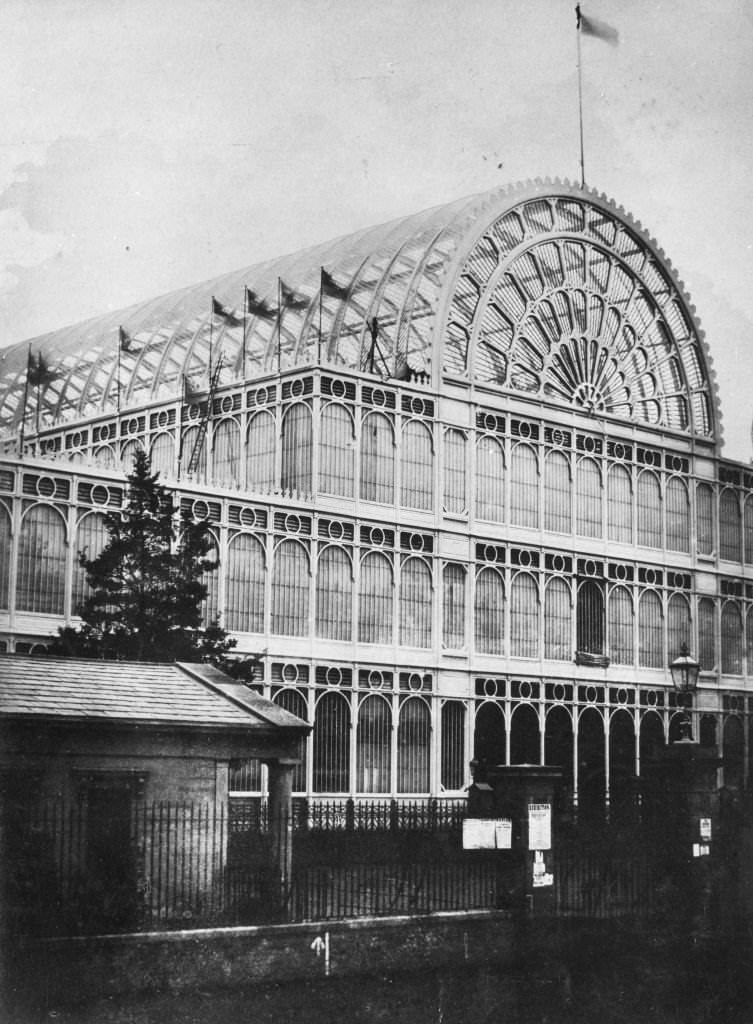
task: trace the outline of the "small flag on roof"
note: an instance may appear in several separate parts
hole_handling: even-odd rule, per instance
[[[600,39],[613,46],[618,45],[619,39],[619,33],[615,28],[604,22],[598,19],[582,14],[579,3],[575,8],[576,14],[576,28],[584,35],[589,35]]]
[[[229,326],[243,326],[243,316],[238,316],[235,311],[229,309],[213,297],[212,300],[212,311],[213,315],[220,318]]]
[[[290,288],[280,279],[281,306],[285,309],[298,310],[304,310],[310,303],[310,299]]]
[[[41,352],[35,357],[30,348],[28,356],[27,369],[27,379],[29,384],[35,387],[40,388],[45,386],[58,377],[58,373],[51,369],[50,365]]]
[[[343,302],[348,297],[348,289],[337,284],[333,277],[322,266],[321,271],[321,290],[323,294],[328,295]]]
[[[119,346],[121,352],[130,353],[134,354],[142,350],[134,346],[134,339],[120,325],[119,330]]]
[[[246,287],[246,305],[249,315],[260,317],[261,319],[274,320],[276,317],[276,311],[268,306],[264,300],[260,298],[250,289]]]

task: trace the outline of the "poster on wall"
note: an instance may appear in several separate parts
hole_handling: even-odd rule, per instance
[[[528,804],[528,850],[551,850],[551,805],[547,803]]]

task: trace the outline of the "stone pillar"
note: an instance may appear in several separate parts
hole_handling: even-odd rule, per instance
[[[278,758],[265,761],[268,767],[269,789],[269,825],[271,837],[271,874],[273,891],[270,895],[273,901],[284,914],[290,889],[292,862],[292,776],[298,760]]]

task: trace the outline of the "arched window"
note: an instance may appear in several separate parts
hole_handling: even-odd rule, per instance
[[[273,698],[274,703],[304,721],[308,721],[308,712],[306,698],[301,692],[291,688],[285,688],[278,691]],[[295,757],[299,759],[299,763],[293,768],[292,787],[293,792],[304,792],[306,788],[306,748],[309,737],[304,737],[298,740],[296,747]]]
[[[500,704],[490,701],[485,701],[476,711],[474,727],[474,741],[473,756],[475,760],[492,765],[505,764],[507,756],[506,751],[506,728],[504,712]]]
[[[121,450],[120,459],[121,465],[125,473],[131,473],[134,467],[136,456],[139,451],[143,450],[144,446],[140,440],[131,440],[123,444]]]
[[[403,425],[401,453],[401,493],[400,504],[405,507],[427,510],[433,508],[433,440],[431,432],[425,424],[416,420],[410,420]]]
[[[466,469],[466,435],[461,431],[453,428],[446,430],[444,437],[444,474],[443,503],[444,511],[450,514],[460,515],[467,512]]]
[[[662,544],[662,505],[660,484],[656,475],[648,470],[643,470],[638,479],[637,496],[638,544],[647,547],[660,548]]]
[[[315,793],[347,793],[350,789],[350,755],[351,713],[348,699],[342,693],[326,692],[318,699],[315,710],[315,717],[313,733],[313,788]]]
[[[115,469],[117,466],[117,460],[113,448],[108,445],[104,445],[97,448],[94,452],[94,460],[99,467],[110,469]]]
[[[220,484],[237,484],[240,480],[240,427],[234,419],[223,419],[214,427],[213,458],[213,479]]]
[[[360,497],[365,500],[390,504],[394,503],[394,431],[390,419],[381,413],[371,412],[364,415],[361,428],[360,461]]]
[[[729,601],[722,607],[721,618],[721,639],[722,673],[738,675],[742,673],[743,637],[742,619],[739,608],[734,602]]]
[[[390,559],[384,554],[377,552],[368,552],[362,558],[360,572],[358,634],[359,641],[369,643],[391,644],[393,640],[393,571]]]
[[[640,667],[659,668],[664,668],[666,663],[663,647],[663,618],[661,601],[658,595],[653,591],[644,591],[641,595],[639,602],[639,621],[638,626],[639,648],[639,663]]]
[[[640,731],[639,744],[641,771],[645,771],[646,763],[657,758],[665,743],[664,727],[660,715],[654,711],[648,711],[643,716],[640,723]]]
[[[753,495],[749,495],[746,499],[744,507],[744,559],[746,564],[753,565]]]
[[[193,458],[196,445],[200,442],[197,460],[192,471],[198,479],[204,479],[206,475],[207,457],[207,449],[206,438],[200,434],[198,425],[185,430],[182,437],[180,457],[181,470],[186,473]]]
[[[625,587],[617,586],[612,589],[609,595],[608,608],[609,651],[610,659],[613,663],[623,665],[633,665],[635,660],[634,637],[634,619],[633,602],[629,592]]]
[[[710,485],[703,483],[698,483],[696,487],[696,509],[697,531],[697,542],[698,554],[705,555],[711,555],[714,550],[714,510],[713,491]]]
[[[440,786],[445,791],[460,790],[465,782],[465,704],[459,700],[446,700],[442,705],[441,714]]]
[[[71,610],[73,614],[79,614],[79,606],[90,595],[91,591],[86,582],[86,573],[77,560],[82,552],[88,560],[94,560],[101,552],[107,543],[108,535],[106,527],[104,513],[93,512],[84,516],[79,522],[77,527],[72,582]]]
[[[589,537],[602,537],[602,529],[601,473],[598,465],[593,459],[583,458],[578,461],[576,471],[576,531],[578,535]]]
[[[276,432],[274,416],[270,412],[260,411],[250,419],[247,431],[246,460],[246,485],[248,490],[253,491],[267,492],[275,488],[276,482],[275,452],[276,446]]]
[[[511,656],[516,657],[535,658],[539,656],[539,616],[540,609],[537,584],[533,576],[527,573],[520,573],[512,580],[511,591]]]
[[[0,502],[0,608],[6,611],[9,607],[9,594],[11,551],[11,520],[10,513],[5,504]]]
[[[443,573],[443,646],[452,649],[459,649],[465,647],[465,604],[466,572],[465,567],[456,563],[449,563],[444,566]]]
[[[544,635],[544,657],[548,659],[567,661],[572,659],[572,642],[571,597],[569,586],[563,579],[555,577],[548,581],[545,592]]]
[[[430,787],[429,776],[431,727],[429,709],[424,699],[415,697],[405,699],[400,706],[397,736],[397,792],[402,793],[427,793]]]
[[[747,613],[746,620],[746,656],[747,666],[746,671],[748,675],[753,675],[753,606],[750,606]]]
[[[201,581],[207,588],[206,596],[201,606],[201,623],[205,628],[217,620],[219,615],[219,568],[213,571],[207,571],[202,574]],[[219,564],[219,548],[216,536],[211,532],[211,545],[207,555],[215,564]]]
[[[740,504],[737,492],[731,488],[725,488],[720,495],[720,557],[727,560],[740,561],[742,557]]]
[[[504,484],[505,464],[503,447],[497,439],[488,435],[479,437],[476,447],[476,505],[475,514],[477,519],[492,522],[504,522]]]
[[[328,403],[321,412],[320,446],[319,489],[323,493],[350,497],[354,497],[355,431],[352,415],[346,407],[333,403]]]
[[[389,703],[383,696],[371,695],[362,700],[359,710],[356,741],[357,751],[357,791],[365,793],[385,793],[390,791],[390,767],[392,714]]]
[[[530,445],[517,443],[512,452],[510,507],[511,522],[515,525],[537,528],[539,524],[538,463],[536,453]]]
[[[709,598],[702,598],[698,603],[698,644],[700,668],[705,671],[713,671],[716,666],[716,611],[715,602]]]
[[[18,551],[16,609],[21,611],[56,614],[64,614],[65,567],[66,557],[66,537],[64,521],[56,509],[50,506],[37,504],[28,509],[22,519]]]
[[[541,753],[540,730],[538,715],[530,704],[521,703],[514,709],[511,717],[510,734],[510,764],[539,764],[541,760]]]
[[[668,658],[670,662],[680,655],[683,644],[690,650],[692,642],[690,605],[688,600],[684,595],[675,593],[670,596],[667,608],[667,624]]]
[[[282,421],[281,452],[281,489],[304,493],[312,493],[312,419],[310,407],[303,403],[295,403],[285,411]]]
[[[294,636],[304,636],[308,634],[310,565],[308,552],[300,542],[293,540],[281,540],[275,550],[272,578],[272,616],[271,631],[276,634]]]
[[[342,548],[329,545],[319,552],[316,582],[316,636],[336,640],[350,640],[352,636],[352,565],[347,553]]]
[[[584,653],[600,655],[605,654],[605,618],[603,585],[599,581],[588,579],[579,583],[577,594],[577,650]]]
[[[632,544],[633,540],[632,511],[632,487],[630,474],[626,468],[620,465],[613,465],[609,471],[607,479],[607,504],[608,540],[620,543]]]
[[[722,738],[722,754],[724,762],[723,775],[725,786],[742,789],[744,778],[744,768],[745,750],[744,727],[741,720],[738,716],[728,716],[724,723]]]
[[[474,611],[475,648],[478,653],[504,654],[504,581],[501,573],[492,566],[482,568],[477,574],[475,586]]]
[[[423,558],[411,556],[404,560],[401,567],[400,590],[399,645],[414,647],[431,647],[432,588],[431,570]]]
[[[232,631],[260,633],[264,632],[264,588],[266,561],[264,545],[258,538],[250,534],[238,534],[229,541],[228,549],[225,586],[225,627]]]
[[[570,465],[567,457],[561,452],[554,451],[547,454],[544,463],[544,529],[549,531],[569,534],[572,530],[572,493]]]
[[[688,493],[685,483],[676,477],[671,477],[667,483],[666,488],[666,538],[667,548],[674,551],[690,552],[690,513]]]
[[[151,468],[152,472],[158,472],[163,476],[172,476],[174,471],[175,451],[175,443],[172,435],[167,433],[159,433],[152,441],[150,451]]]

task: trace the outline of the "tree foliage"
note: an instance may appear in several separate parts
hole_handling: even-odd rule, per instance
[[[145,661],[220,660],[235,643],[217,623],[201,628],[201,606],[208,593],[204,577],[219,567],[213,555],[213,539],[206,521],[196,522],[186,510],[178,511],[171,491],[158,482],[159,472],[152,473],[148,454],[139,450],[129,477],[125,508],[106,515],[107,543],[99,555],[90,560],[85,552],[79,553],[79,564],[85,569],[90,592],[77,611],[83,620],[81,626],[60,629],[50,653],[81,656]]]

